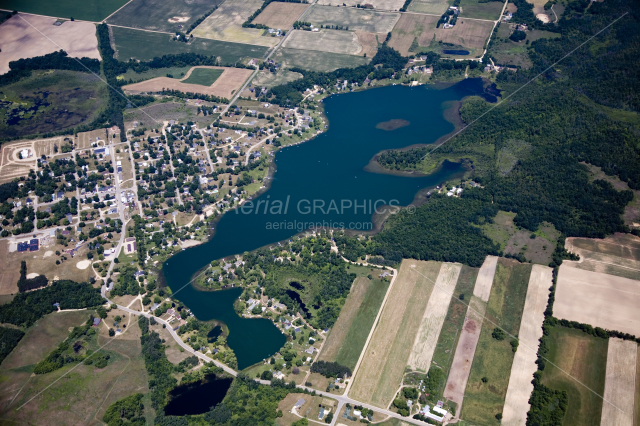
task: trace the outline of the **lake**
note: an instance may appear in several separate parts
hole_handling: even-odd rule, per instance
[[[179,300],[189,307],[197,318],[204,321],[215,319],[223,322],[229,327],[228,344],[236,354],[239,368],[243,369],[263,360],[279,350],[286,341],[285,337],[268,319],[242,319],[233,310],[233,303],[243,290],[234,289],[211,292],[200,291],[188,284],[195,273],[213,260],[255,249],[289,238],[311,226],[372,230],[372,213],[384,210],[384,205],[410,205],[418,192],[463,174],[464,170],[460,164],[447,162],[430,176],[411,176],[372,173],[364,170],[373,156],[383,150],[401,148],[416,144],[430,144],[454,130],[454,125],[443,117],[444,107],[471,95],[485,96],[482,79],[468,79],[442,89],[431,86],[390,86],[358,92],[335,95],[324,100],[325,112],[330,124],[326,132],[306,143],[284,148],[275,155],[275,170],[269,190],[241,208],[225,214],[217,224],[215,234],[208,242],[181,252],[167,260],[163,266],[163,278]]]

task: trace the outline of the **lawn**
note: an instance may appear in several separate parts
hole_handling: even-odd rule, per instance
[[[13,10],[17,10],[21,12],[64,18],[72,18],[80,20],[99,22],[107,17],[128,2],[128,0],[91,0],[80,2],[73,0],[61,0],[53,2],[44,0],[3,0],[2,5],[2,9]]]
[[[146,61],[169,54],[194,53],[219,57],[223,64],[235,63],[247,58],[261,58],[267,53],[268,47],[250,45],[223,41],[198,38],[189,44],[177,41],[171,41],[171,35],[117,27],[112,28],[118,59],[125,62],[130,58]]]
[[[564,420],[563,426],[575,426],[600,425],[603,400],[599,395],[603,395],[605,382],[608,345],[608,340],[594,337],[579,330],[557,326],[552,329],[548,339],[549,355],[542,378],[542,383],[554,389],[566,391],[568,395],[568,405]]]
[[[200,68],[194,68],[188,78],[182,81],[183,83],[194,84],[205,86],[211,86],[218,78],[222,74],[224,70],[220,69]]]
[[[482,424],[498,424],[495,415],[502,412],[508,386],[511,368],[514,356],[510,343],[511,339],[509,336],[500,342],[492,337],[492,332],[497,324],[508,333],[514,336],[518,334],[531,270],[531,264],[525,264],[501,258],[498,263],[482,329],[474,357],[462,407],[462,416],[465,420]],[[481,380],[486,377],[486,381]]]

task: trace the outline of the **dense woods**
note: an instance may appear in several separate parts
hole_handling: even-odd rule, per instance
[[[24,335],[24,332],[18,329],[7,327],[0,327],[0,364],[17,345]]]
[[[144,406],[142,400],[144,394],[136,393],[112,403],[107,409],[104,414],[102,420],[110,426],[114,425],[123,426],[127,425],[132,426],[144,426],[146,422],[144,415]]]
[[[54,303],[59,303],[61,309],[78,309],[98,306],[104,303],[104,299],[100,296],[100,289],[94,288],[88,283],[78,283],[68,280],[54,282],[51,286],[30,292],[17,294],[11,302],[0,306],[0,322],[13,324],[26,327],[30,326],[41,317],[56,310]]]
[[[315,362],[311,366],[311,373],[318,373],[326,377],[331,378],[345,378],[351,376],[352,373],[350,369],[335,362],[329,362],[320,360]]]
[[[100,63],[97,59],[83,58],[70,58],[65,51],[61,50],[46,55],[9,62],[10,71],[0,76],[0,86],[14,83],[22,78],[30,76],[32,70],[43,70],[47,69],[68,70],[88,73],[90,72],[98,74],[100,71]]]

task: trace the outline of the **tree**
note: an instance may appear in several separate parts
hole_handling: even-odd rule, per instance
[[[509,39],[510,39],[515,42],[519,42],[525,39],[526,39],[526,34],[524,31],[516,30],[510,35]]]
[[[105,308],[103,306],[99,306],[96,310],[96,311],[98,315],[101,319],[106,319],[107,317],[107,312]]]
[[[111,328],[110,328],[108,333],[110,337],[116,336],[115,335],[115,331]]]

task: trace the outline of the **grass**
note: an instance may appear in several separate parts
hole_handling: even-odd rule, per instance
[[[211,86],[220,76],[224,70],[220,69],[198,68],[194,68],[191,73],[187,79],[182,81],[183,83],[194,84],[205,86]]]
[[[329,72],[341,68],[354,68],[369,63],[371,59],[352,55],[316,51],[282,48],[276,52],[273,59],[282,64],[287,68],[299,67],[303,69],[313,70],[323,72]]]
[[[189,44],[177,41],[171,41],[171,35],[117,27],[112,27],[118,59],[125,62],[130,58],[145,61],[168,54],[195,53],[219,57],[223,64],[235,63],[247,58],[263,58],[269,48],[262,46],[258,46],[215,40],[197,38]]]
[[[599,425],[602,411],[602,400],[600,396],[604,393],[608,344],[608,340],[591,336],[579,330],[556,326],[551,330],[548,340],[549,351],[548,360],[542,378],[542,383],[554,389],[566,391],[568,395],[568,406],[562,426],[574,426]],[[572,376],[572,378],[552,365],[552,362]],[[584,385],[580,385],[576,380],[581,381]]]
[[[166,77],[167,74],[173,76],[173,78],[180,79],[193,67],[189,66],[183,67],[170,67],[154,69],[150,69],[147,71],[141,73],[137,73],[131,69],[128,69],[127,72],[118,76],[118,80],[125,80],[127,81],[132,80],[132,82],[136,82],[158,77]]]
[[[460,17],[462,18],[466,17],[479,19],[494,20],[498,19],[502,10],[504,3],[502,2],[495,2],[481,3],[476,0],[461,0],[460,7],[462,10]]]
[[[4,0],[1,7],[8,10],[17,10],[21,12],[37,14],[56,17],[69,18],[73,17],[74,19],[98,22],[104,19],[129,1],[127,0],[91,0],[80,2],[73,0],[62,0],[54,2],[43,0]]]
[[[486,315],[474,357],[465,394],[462,412],[462,416],[465,420],[482,424],[499,424],[494,415],[502,412],[514,356],[510,343],[509,337],[501,341],[495,340],[491,335],[494,328],[498,325],[508,333],[517,336],[524,306],[529,278],[531,271],[531,265],[505,259],[499,259],[487,307]],[[481,378],[486,378],[487,382],[482,382]]]
[[[259,72],[252,82],[253,85],[259,87],[263,86],[266,87],[272,87],[294,81],[298,79],[302,78],[302,74],[294,72],[287,70],[279,70],[276,74],[268,71],[263,71]]]
[[[446,378],[449,371],[460,334],[463,327],[467,309],[467,305],[456,299],[451,301],[434,353],[432,361],[435,365],[443,369]],[[471,298],[478,273],[478,269],[469,267],[465,265],[462,268],[453,296],[457,298],[464,293],[464,300],[466,304]],[[447,380],[444,380],[442,386],[444,386]]]
[[[336,358],[336,362],[352,369],[354,368],[359,358],[374,321],[377,315],[389,285],[388,281],[374,279],[371,283],[345,338]]]

